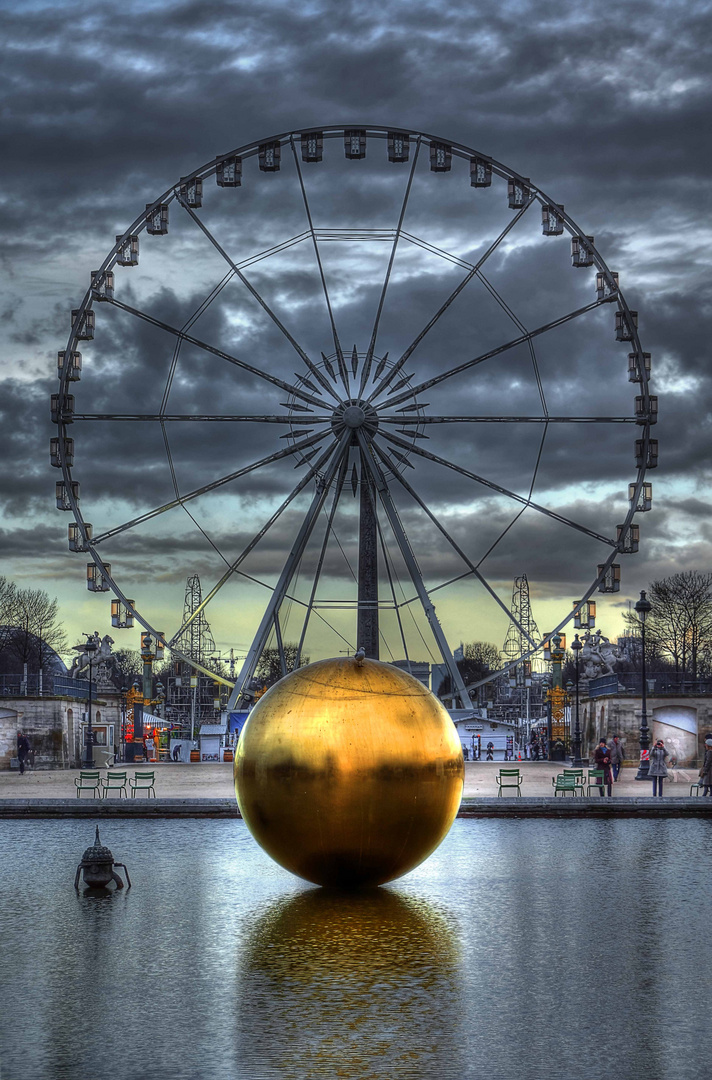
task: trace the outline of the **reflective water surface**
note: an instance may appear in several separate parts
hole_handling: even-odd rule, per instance
[[[708,1076],[712,957],[712,823],[671,821],[457,821],[443,846],[422,866],[393,885],[367,894],[335,895],[299,882],[264,857],[239,821],[106,821],[101,838],[130,869],[133,889],[99,896],[72,890],[75,868],[95,829],[92,821],[0,822],[0,1078],[6,1080],[169,1080],[309,1080],[405,1078],[563,1080],[694,1080]]]

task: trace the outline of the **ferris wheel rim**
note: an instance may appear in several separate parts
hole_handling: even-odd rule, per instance
[[[160,204],[180,200],[179,189],[181,184],[194,179],[203,179],[215,173],[219,163],[236,156],[247,158],[258,154],[262,146],[268,143],[287,144],[306,134],[320,133],[323,137],[336,139],[355,129],[362,130],[368,138],[386,138],[393,133],[416,139],[431,146],[435,143],[447,145],[453,154],[471,160],[476,157],[488,162],[496,175],[503,179],[525,181],[529,187],[530,197],[528,205],[536,201],[542,205],[557,206],[542,189],[506,165],[464,144],[412,129],[350,123],[297,129],[246,143],[213,159],[184,177],[151,203],[122,234],[96,273],[102,276],[116,265],[122,246],[130,236],[138,234],[146,228],[151,210]],[[610,285],[614,277],[595,245],[564,209],[559,207],[563,223],[569,234],[585,241],[594,265]],[[650,423],[650,418],[644,423],[642,465],[638,467],[635,485],[635,498],[625,516],[624,525],[628,529],[636,513],[636,505],[647,470]],[[620,551],[615,546],[598,575],[573,611],[569,611],[551,634],[558,632],[574,618],[577,612],[598,588]],[[617,285],[614,294],[607,302],[614,303],[625,318],[631,332],[630,345],[635,354],[643,355],[637,328],[623,293]],[[93,292],[90,286],[79,308],[67,341],[66,354],[71,355],[79,340],[79,322],[85,313],[93,308]],[[63,454],[61,465],[68,498],[76,522],[82,529],[85,524],[82,511],[73,495],[73,473]],[[129,606],[138,622],[151,633],[158,633],[128,600],[111,575],[107,575],[112,591],[121,601]],[[644,406],[649,417],[649,381],[645,366],[640,364],[640,381]],[[98,568],[103,569],[104,563],[93,542],[88,538],[86,550]],[[539,644],[501,670],[505,671],[542,649],[545,638]],[[68,371],[66,367],[60,377],[60,398],[66,394],[68,385]],[[211,670],[195,664],[172,647],[175,654],[211,676],[217,678]],[[66,425],[60,417],[57,424],[60,439],[67,437]],[[231,680],[220,678],[228,686]]]

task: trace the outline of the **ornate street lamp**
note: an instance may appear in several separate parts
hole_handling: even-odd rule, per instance
[[[548,713],[547,734],[549,759],[551,759],[552,747],[556,739],[565,739],[565,728],[564,724],[565,708],[565,694],[562,683],[562,668],[566,650],[566,636],[558,632],[552,635],[547,635],[544,646],[544,659],[552,662],[551,680],[551,688],[547,691]]]
[[[571,645],[575,655],[575,723],[573,741],[573,752],[572,767],[577,768],[583,767],[583,763],[581,755],[581,734],[579,714],[579,654],[584,644],[579,640],[579,636],[577,633]]]
[[[121,732],[122,754],[122,761],[126,762],[126,720],[127,700],[128,688],[124,685],[123,685],[120,692],[121,712]]]
[[[646,619],[652,607],[646,596],[644,589],[640,594],[640,598],[634,607],[641,625],[642,653],[642,713],[640,731],[640,764],[635,780],[647,780],[649,776],[649,759],[650,733],[647,718],[647,689],[646,670],[645,633]]]
[[[93,739],[92,716],[92,664],[93,656],[97,649],[97,645],[92,635],[86,635],[87,641],[83,644],[79,646],[75,646],[74,649],[88,655],[89,667],[88,699],[87,716],[85,762],[85,766],[88,770],[93,768]]]

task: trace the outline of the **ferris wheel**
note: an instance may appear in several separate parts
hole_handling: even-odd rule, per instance
[[[87,585],[92,592],[113,591],[112,624],[142,626],[185,662],[191,621],[208,611],[217,636],[244,642],[244,662],[232,688],[231,707],[245,699],[264,648],[275,645],[285,674],[312,650],[364,650],[368,656],[409,661],[418,650],[445,666],[464,708],[470,700],[448,643],[467,614],[501,640],[513,625],[523,646],[508,668],[538,653],[548,636],[531,635],[511,606],[507,590],[516,573],[571,586],[572,597],[549,636],[581,612],[594,591],[618,592],[621,556],[639,549],[638,514],[652,508],[652,488],[645,473],[657,465],[657,398],[649,393],[650,357],[641,347],[636,316],[589,234],[531,180],[473,148],[410,129],[340,126],[287,132],[228,151],[182,178],[144,208],[113,244],[72,317],[67,347],[58,354],[59,393],[52,395],[51,464],[63,472],[56,486],[57,508],[70,512],[69,550],[88,554]],[[197,609],[184,620],[176,583],[197,568],[211,583]]]

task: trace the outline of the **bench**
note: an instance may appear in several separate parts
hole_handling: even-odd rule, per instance
[[[120,799],[122,794],[128,798],[127,783],[127,771],[107,771],[106,777],[102,781],[103,786],[102,797],[106,798],[109,790],[118,790]]]
[[[578,791],[582,789],[576,776],[568,776],[560,774],[551,780],[554,787],[554,796],[560,793],[565,794],[570,791],[575,798]]]
[[[521,796],[521,789],[522,779],[519,769],[500,769],[496,779],[498,786],[498,797],[501,796],[505,787],[511,787],[515,789],[517,796]]]
[[[129,785],[131,788],[131,798],[135,797],[137,790],[146,790],[148,799],[152,796],[156,799],[155,786],[155,771],[136,771],[133,777],[129,778]]]
[[[604,793],[607,789],[603,786],[604,784],[605,775],[604,770],[588,770],[587,794],[590,798],[592,788],[596,791],[603,789]]]
[[[102,798],[101,791],[101,782],[99,770],[86,770],[80,772],[79,777],[74,779],[75,785],[77,789],[77,798],[80,798],[82,790],[91,790],[94,797]]]

